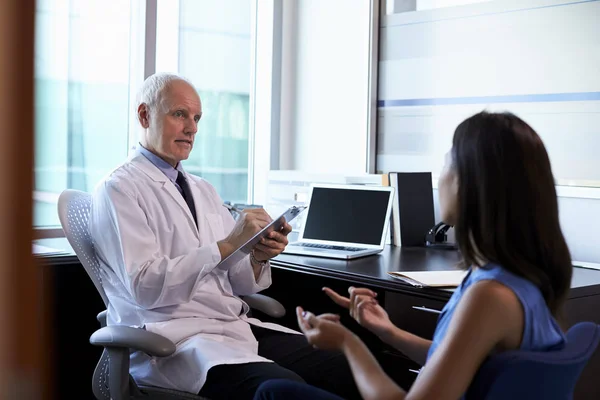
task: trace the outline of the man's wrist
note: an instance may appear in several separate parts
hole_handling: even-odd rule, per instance
[[[259,260],[255,255],[255,253],[253,249],[250,253],[250,258],[251,262],[260,266],[262,266],[261,267],[266,265],[268,261],[268,259],[264,260]]]
[[[229,256],[231,254],[232,254],[235,249],[234,246],[225,240],[222,240],[217,242],[217,244],[221,257],[222,260]]]

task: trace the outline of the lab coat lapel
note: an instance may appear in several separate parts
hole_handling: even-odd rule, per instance
[[[166,175],[150,162],[147,158],[142,155],[140,155],[133,158],[133,162],[154,181],[162,183],[162,189],[167,192],[170,196],[183,210],[187,217],[187,220],[195,234],[195,235],[199,240],[199,232],[190,210],[183,197],[174,184],[170,181]],[[198,216],[197,201],[195,197],[194,200],[196,207],[196,212]],[[194,180],[188,179],[189,182]]]
[[[196,236],[199,240],[199,232],[190,210],[188,206],[183,197],[176,187],[171,181],[167,179],[167,181],[163,183],[163,190],[166,190],[169,194],[179,205],[183,209],[186,214],[188,223],[190,224],[193,229]],[[196,212],[198,216],[197,207]],[[194,203],[196,204],[196,199]]]
[[[200,190],[197,184],[195,179],[194,179],[186,172],[184,172],[187,181],[190,187],[190,192],[191,192],[194,199],[194,205],[196,212],[197,218],[200,220],[202,214],[200,209],[199,208],[200,202],[199,200]],[[198,224],[200,224],[200,221],[198,221]]]

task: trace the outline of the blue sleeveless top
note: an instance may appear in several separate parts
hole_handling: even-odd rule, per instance
[[[489,264],[482,268],[476,268],[469,271],[444,308],[439,316],[432,343],[427,356],[428,361],[445,336],[454,312],[465,291],[472,285],[483,280],[492,280],[497,281],[512,290],[520,301],[524,311],[524,327],[520,349],[530,351],[547,351],[556,346],[564,345],[566,338],[560,327],[548,308],[540,291],[533,283],[508,271],[496,264]]]

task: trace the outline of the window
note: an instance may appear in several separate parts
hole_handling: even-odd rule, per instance
[[[254,149],[253,119],[255,75],[256,71],[254,53],[262,51],[260,61],[264,63],[272,56],[264,52],[273,38],[263,33],[267,40],[257,51],[256,15],[271,15],[271,20],[263,18],[262,29],[274,23],[272,12],[259,11],[269,4],[245,0],[230,0],[226,3],[208,0],[37,0],[36,12],[35,87],[35,117],[36,123],[35,156],[34,223],[35,228],[59,228],[56,199],[63,190],[70,188],[91,192],[102,178],[126,159],[129,151],[139,140],[139,126],[134,114],[137,91],[145,78],[156,71],[177,72],[191,80],[202,98],[203,112],[194,150],[184,165],[186,170],[210,181],[223,199],[236,203],[250,202],[252,197],[251,184],[257,153],[260,160],[268,158],[268,148]],[[268,142],[270,130],[261,128],[260,139]],[[272,71],[266,70],[259,74],[264,81],[270,81]],[[263,100],[260,107],[265,116],[272,106]],[[270,93],[271,88],[262,83],[263,93]]]
[[[78,1],[61,1],[37,0],[36,16],[35,85],[35,166],[34,225],[38,227],[58,226],[57,199],[61,191],[67,188],[92,191],[96,183],[108,172],[126,159],[128,148],[128,129],[130,114],[130,46],[132,11],[128,0]]]
[[[198,127],[194,148],[189,158],[182,163],[187,171],[202,177],[212,184],[223,199],[235,203],[248,202],[248,194],[251,73],[251,1],[241,0],[222,2],[210,0],[182,0],[178,1],[160,0],[158,5],[156,71],[174,71],[190,79],[199,93],[202,103],[203,115]],[[177,57],[176,62],[168,58]]]

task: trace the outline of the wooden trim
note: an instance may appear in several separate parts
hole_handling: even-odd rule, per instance
[[[34,240],[40,239],[53,238],[60,238],[65,237],[65,233],[61,227],[44,227],[42,228],[38,227],[34,229],[33,236]]]
[[[42,307],[42,299],[45,293],[39,268],[35,264],[31,249],[33,234],[32,228],[34,145],[34,46],[35,0],[6,0],[0,2],[0,80],[0,175],[2,186],[0,194],[0,307],[0,392],[9,398],[32,399],[49,398],[48,385],[51,381],[43,354],[49,342],[42,317],[48,317]]]

